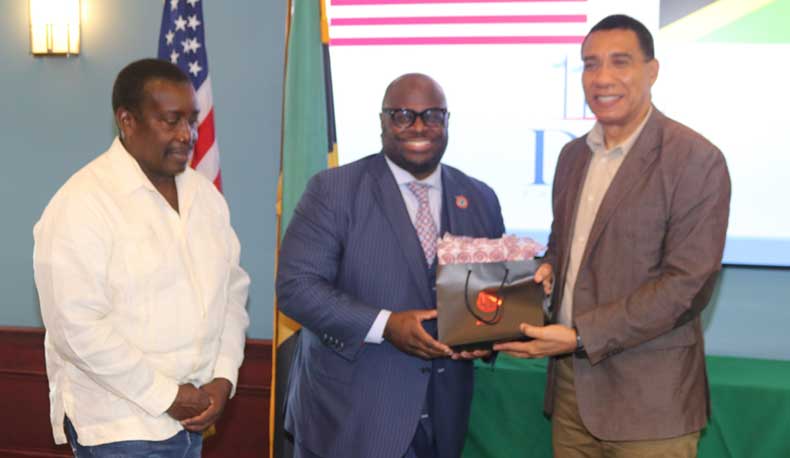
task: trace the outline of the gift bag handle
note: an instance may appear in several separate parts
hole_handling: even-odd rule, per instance
[[[469,280],[473,271],[468,270],[465,284],[464,295],[466,308],[476,319],[483,323],[490,325],[494,325],[501,321],[503,314],[504,304],[498,306],[492,318],[486,318],[478,314],[470,304],[469,301]],[[497,293],[498,297],[502,297],[502,290],[507,280],[509,273],[509,269],[505,267],[505,274],[499,287]]]

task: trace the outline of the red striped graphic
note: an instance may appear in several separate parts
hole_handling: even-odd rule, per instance
[[[330,45],[347,47],[362,46],[474,45],[576,45],[582,43],[587,27],[589,3],[585,0],[330,0]]]
[[[445,37],[382,37],[360,38],[337,38],[330,41],[330,46],[360,46],[383,45],[460,45],[493,44],[501,45],[512,44],[579,44],[583,42],[584,36],[475,36],[459,37],[447,36]]]
[[[478,3],[532,3],[583,2],[588,0],[331,0],[331,6],[349,6],[372,5],[386,5],[409,4],[455,4]]]
[[[586,15],[525,15],[503,16],[434,16],[412,17],[376,17],[354,18],[335,18],[331,20],[331,26],[358,26],[381,25],[421,25],[444,24],[495,24],[518,23],[585,23],[587,19]]]

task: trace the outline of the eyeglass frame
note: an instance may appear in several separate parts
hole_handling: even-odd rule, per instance
[[[391,122],[397,127],[401,129],[406,129],[412,127],[416,121],[418,117],[421,119],[423,124],[427,127],[445,128],[447,124],[447,120],[449,116],[449,112],[446,108],[436,107],[431,107],[419,112],[408,108],[382,108],[382,114],[387,114],[389,117]],[[399,112],[409,113],[412,117],[412,121],[406,125],[400,125],[394,121],[394,115]],[[443,114],[442,120],[440,124],[430,123],[426,122],[425,115],[430,111],[437,111]]]

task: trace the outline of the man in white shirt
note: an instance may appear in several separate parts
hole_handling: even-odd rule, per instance
[[[245,308],[250,278],[239,265],[240,244],[230,224],[228,206],[211,182],[187,166],[197,135],[198,110],[194,91],[187,76],[169,62],[146,59],[131,63],[119,73],[114,85],[112,103],[119,134],[108,150],[71,177],[51,200],[34,229],[34,271],[46,333],[45,346],[54,442],[69,442],[76,456],[201,456],[201,432],[216,422],[235,387],[249,321]]]
[[[441,162],[448,141],[448,112],[443,90],[434,80],[423,74],[408,74],[395,79],[386,90],[380,115],[382,152],[313,176],[296,209],[281,246],[277,291],[280,309],[303,325],[289,383],[284,426],[295,438],[295,457],[390,458],[410,457],[455,458],[460,456],[466,431],[473,386],[472,362],[450,359],[451,349],[436,340],[436,236],[443,232],[476,237],[500,237],[504,230],[498,199],[490,187]]]

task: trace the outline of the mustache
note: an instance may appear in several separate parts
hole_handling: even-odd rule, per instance
[[[196,142],[190,142],[188,147],[180,146],[168,146],[165,150],[165,154],[189,154],[193,151],[194,143]]]

